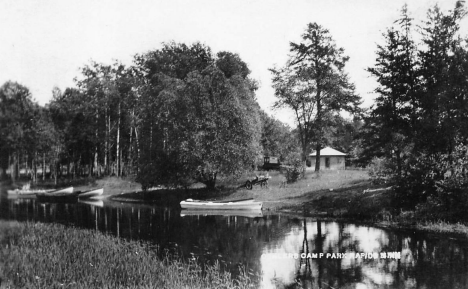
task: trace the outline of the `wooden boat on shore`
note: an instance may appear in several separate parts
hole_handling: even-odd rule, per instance
[[[252,199],[248,199],[228,201],[204,201],[188,199],[180,202],[180,204],[182,209],[201,210],[261,210],[262,206],[262,202],[258,202]]]
[[[12,190],[7,190],[8,197],[12,197],[29,198],[27,197],[34,198],[39,193],[45,193],[53,191],[53,189],[26,189],[28,190],[20,189],[16,189]]]
[[[78,199],[78,193],[74,193],[74,189],[73,187],[70,187],[66,188],[50,192],[40,193],[37,194],[36,197],[39,202],[48,202],[61,203],[65,203],[76,202]]]
[[[104,191],[103,188],[98,188],[100,189],[94,189],[83,192],[81,192],[78,194],[78,198],[81,199],[88,199],[97,197],[102,195]]]

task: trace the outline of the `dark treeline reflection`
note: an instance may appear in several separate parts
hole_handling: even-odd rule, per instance
[[[237,275],[240,265],[258,278],[259,287],[266,288],[468,288],[468,242],[461,240],[406,231],[393,231],[337,222],[326,222],[303,218],[294,218],[277,215],[267,215],[254,217],[205,215],[193,215],[181,216],[181,210],[147,205],[106,202],[103,207],[86,204],[43,204],[27,199],[8,200],[4,198],[0,200],[0,219],[59,223],[64,225],[97,230],[124,238],[147,241],[160,248],[162,253],[168,250],[185,258],[196,258],[203,263],[212,263],[218,260],[222,267]],[[402,259],[326,258],[294,258],[289,254],[314,253],[378,253],[382,252],[400,252]]]

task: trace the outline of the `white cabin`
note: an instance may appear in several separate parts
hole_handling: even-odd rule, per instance
[[[320,170],[345,170],[345,160],[346,154],[329,147],[327,147],[320,150]],[[314,153],[309,154],[309,159],[311,163],[311,167],[315,169],[316,156],[316,152],[312,152]]]

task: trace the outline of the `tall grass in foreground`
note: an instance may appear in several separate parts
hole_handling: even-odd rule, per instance
[[[187,263],[169,256],[162,260],[157,257],[157,252],[146,245],[136,241],[129,241],[95,231],[72,228],[54,224],[28,223],[23,223],[0,221],[0,277],[2,281],[0,288],[251,288],[255,286],[246,273],[233,281],[229,273],[221,272],[220,268],[216,265],[203,268],[194,261]]]

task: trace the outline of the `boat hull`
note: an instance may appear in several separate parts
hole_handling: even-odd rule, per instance
[[[258,209],[250,210],[210,210],[196,209],[198,210],[190,209],[185,209],[181,211],[180,215],[181,217],[188,216],[235,216],[252,218],[263,217],[263,213],[262,210]]]
[[[56,190],[51,192],[47,192],[43,194],[50,195],[60,195],[73,194],[74,192],[74,188],[72,187],[67,187],[67,188]]]
[[[186,200],[179,203],[182,209],[198,210],[261,210],[262,206],[262,202],[251,201],[229,202],[217,202],[195,201],[190,201]]]
[[[24,190],[17,189],[13,190],[7,190],[8,197],[9,196],[28,197],[34,197],[39,193],[44,193],[54,191],[52,190],[46,190],[42,189],[32,190]]]
[[[109,198],[111,196],[107,195],[99,195],[97,196],[93,196],[86,199],[88,200],[105,200]]]
[[[85,199],[94,198],[103,194],[103,188],[99,188],[101,189],[96,189],[87,191],[79,194],[79,199]]]
[[[77,202],[78,198],[78,194],[74,193],[74,188],[72,187],[62,189],[51,192],[41,193],[37,193],[36,197],[39,202],[45,202],[64,203],[70,203]]]

